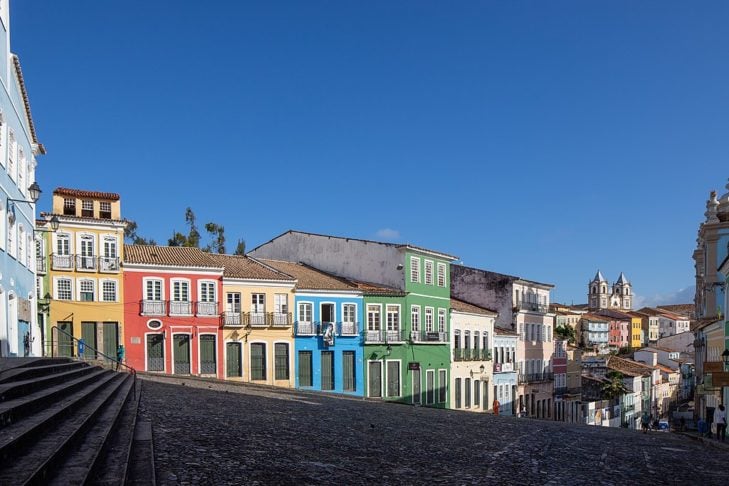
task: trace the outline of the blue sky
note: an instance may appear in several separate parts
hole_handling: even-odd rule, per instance
[[[709,190],[724,191],[729,143],[729,2],[611,1],[354,2],[350,1],[293,2],[87,1],[15,0],[11,3],[12,49],[20,55],[37,131],[49,154],[39,159],[37,179],[45,191],[38,210],[49,210],[51,189],[61,186],[121,193],[123,215],[138,222],[140,233],[164,243],[174,229],[184,230],[184,208],[191,206],[201,222],[214,221],[225,226],[230,248],[242,236],[250,249],[288,229],[407,242],[458,255],[466,264],[556,284],[552,300],[585,302],[586,283],[599,267],[610,281],[624,271],[640,297],[662,301],[694,282],[691,254]]]

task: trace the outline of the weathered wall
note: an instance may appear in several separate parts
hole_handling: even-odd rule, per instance
[[[451,265],[451,294],[457,298],[497,312],[496,326],[513,330],[512,323],[512,311],[513,307],[512,290],[515,277],[458,265]]]

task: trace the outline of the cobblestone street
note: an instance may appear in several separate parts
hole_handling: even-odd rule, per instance
[[[559,424],[552,422],[421,408],[281,390],[186,380],[184,386],[170,383],[184,380],[161,378],[157,381],[144,380],[141,413],[152,421],[153,428],[157,481],[161,484],[513,484],[726,484],[725,466],[729,461],[729,452],[675,434],[654,432],[646,435],[635,431]]]

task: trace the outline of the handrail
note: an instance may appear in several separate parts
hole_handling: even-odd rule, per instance
[[[127,365],[118,359],[112,358],[108,356],[102,352],[89,345],[84,342],[84,347],[92,350],[101,356],[117,364],[117,371],[120,365],[128,369],[133,377],[133,389],[134,397],[136,400],[136,377],[137,373],[135,368]],[[71,334],[61,329],[57,326],[51,326],[51,349],[52,357],[54,357],[54,337],[53,330],[60,332],[68,336],[74,341],[78,342],[81,341]]]

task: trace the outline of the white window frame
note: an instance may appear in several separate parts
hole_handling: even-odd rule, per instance
[[[96,283],[95,279],[89,278],[77,278],[77,301],[82,302],[96,302],[97,300],[96,287]],[[91,283],[92,299],[90,300],[82,300],[82,286],[86,283]]]
[[[347,303],[342,303],[341,307],[342,323],[357,323],[357,303],[345,302]],[[349,307],[351,308],[351,320],[348,320],[348,313],[345,309]]]
[[[217,302],[217,282],[214,280],[198,280],[198,302],[211,303]],[[212,300],[210,300],[210,296],[207,297],[206,300],[203,299],[204,295],[203,288],[211,285],[212,289]]]
[[[176,302],[192,302],[191,287],[191,280],[183,278],[174,278],[170,280],[170,300]],[[179,299],[175,297],[175,284],[180,285],[181,295],[182,293],[182,289],[185,288],[187,295],[187,299]]]
[[[386,331],[400,331],[401,327],[401,304],[386,304],[385,310],[386,316]],[[397,322],[395,324],[393,329],[390,329],[391,323],[390,317],[391,315],[395,316]],[[391,308],[393,310],[391,313]]]
[[[427,285],[433,285],[434,281],[434,261],[425,259],[424,262],[424,283]]]
[[[441,333],[445,333],[447,329],[446,320],[446,309],[442,308],[438,308],[438,332]]]
[[[421,327],[420,325],[420,321],[421,305],[411,305],[411,330],[414,332],[419,332]]]
[[[424,313],[424,328],[426,332],[435,332],[435,308],[426,306]]]
[[[446,273],[446,266],[444,263],[438,262],[437,265],[437,286],[440,287],[446,287],[447,282]]]
[[[119,288],[118,281],[114,279],[101,279],[100,282],[99,296],[99,300],[103,302],[117,302],[119,294],[118,290]],[[107,284],[113,284],[114,288],[114,299],[110,300],[106,298],[105,293],[106,291],[104,287]]]
[[[53,282],[54,288],[54,296],[55,300],[68,301],[73,301],[74,293],[74,283],[72,278],[68,277],[55,277]],[[60,293],[60,282],[68,282],[69,286],[68,289],[69,299],[61,298]]]
[[[165,282],[163,278],[159,277],[143,277],[143,300],[148,301],[165,301]],[[160,282],[160,299],[149,298],[148,289],[149,283]]]
[[[367,330],[370,331],[381,331],[383,327],[382,314],[382,304],[367,304],[366,310]],[[378,318],[377,329],[370,329],[370,317],[371,309],[376,309],[377,314]]]
[[[5,250],[7,245],[6,236],[7,231],[6,209],[3,202],[0,202],[0,249]],[[0,160],[4,156],[0,150]]]
[[[309,324],[310,323],[314,322],[314,307],[313,302],[305,302],[297,302],[297,321]],[[308,312],[309,316],[309,319],[304,319],[305,315]],[[302,308],[308,308],[308,311],[304,310],[306,311],[302,312]],[[304,316],[301,315],[304,314]]]
[[[410,281],[414,283],[420,283],[420,257],[410,256]]]

